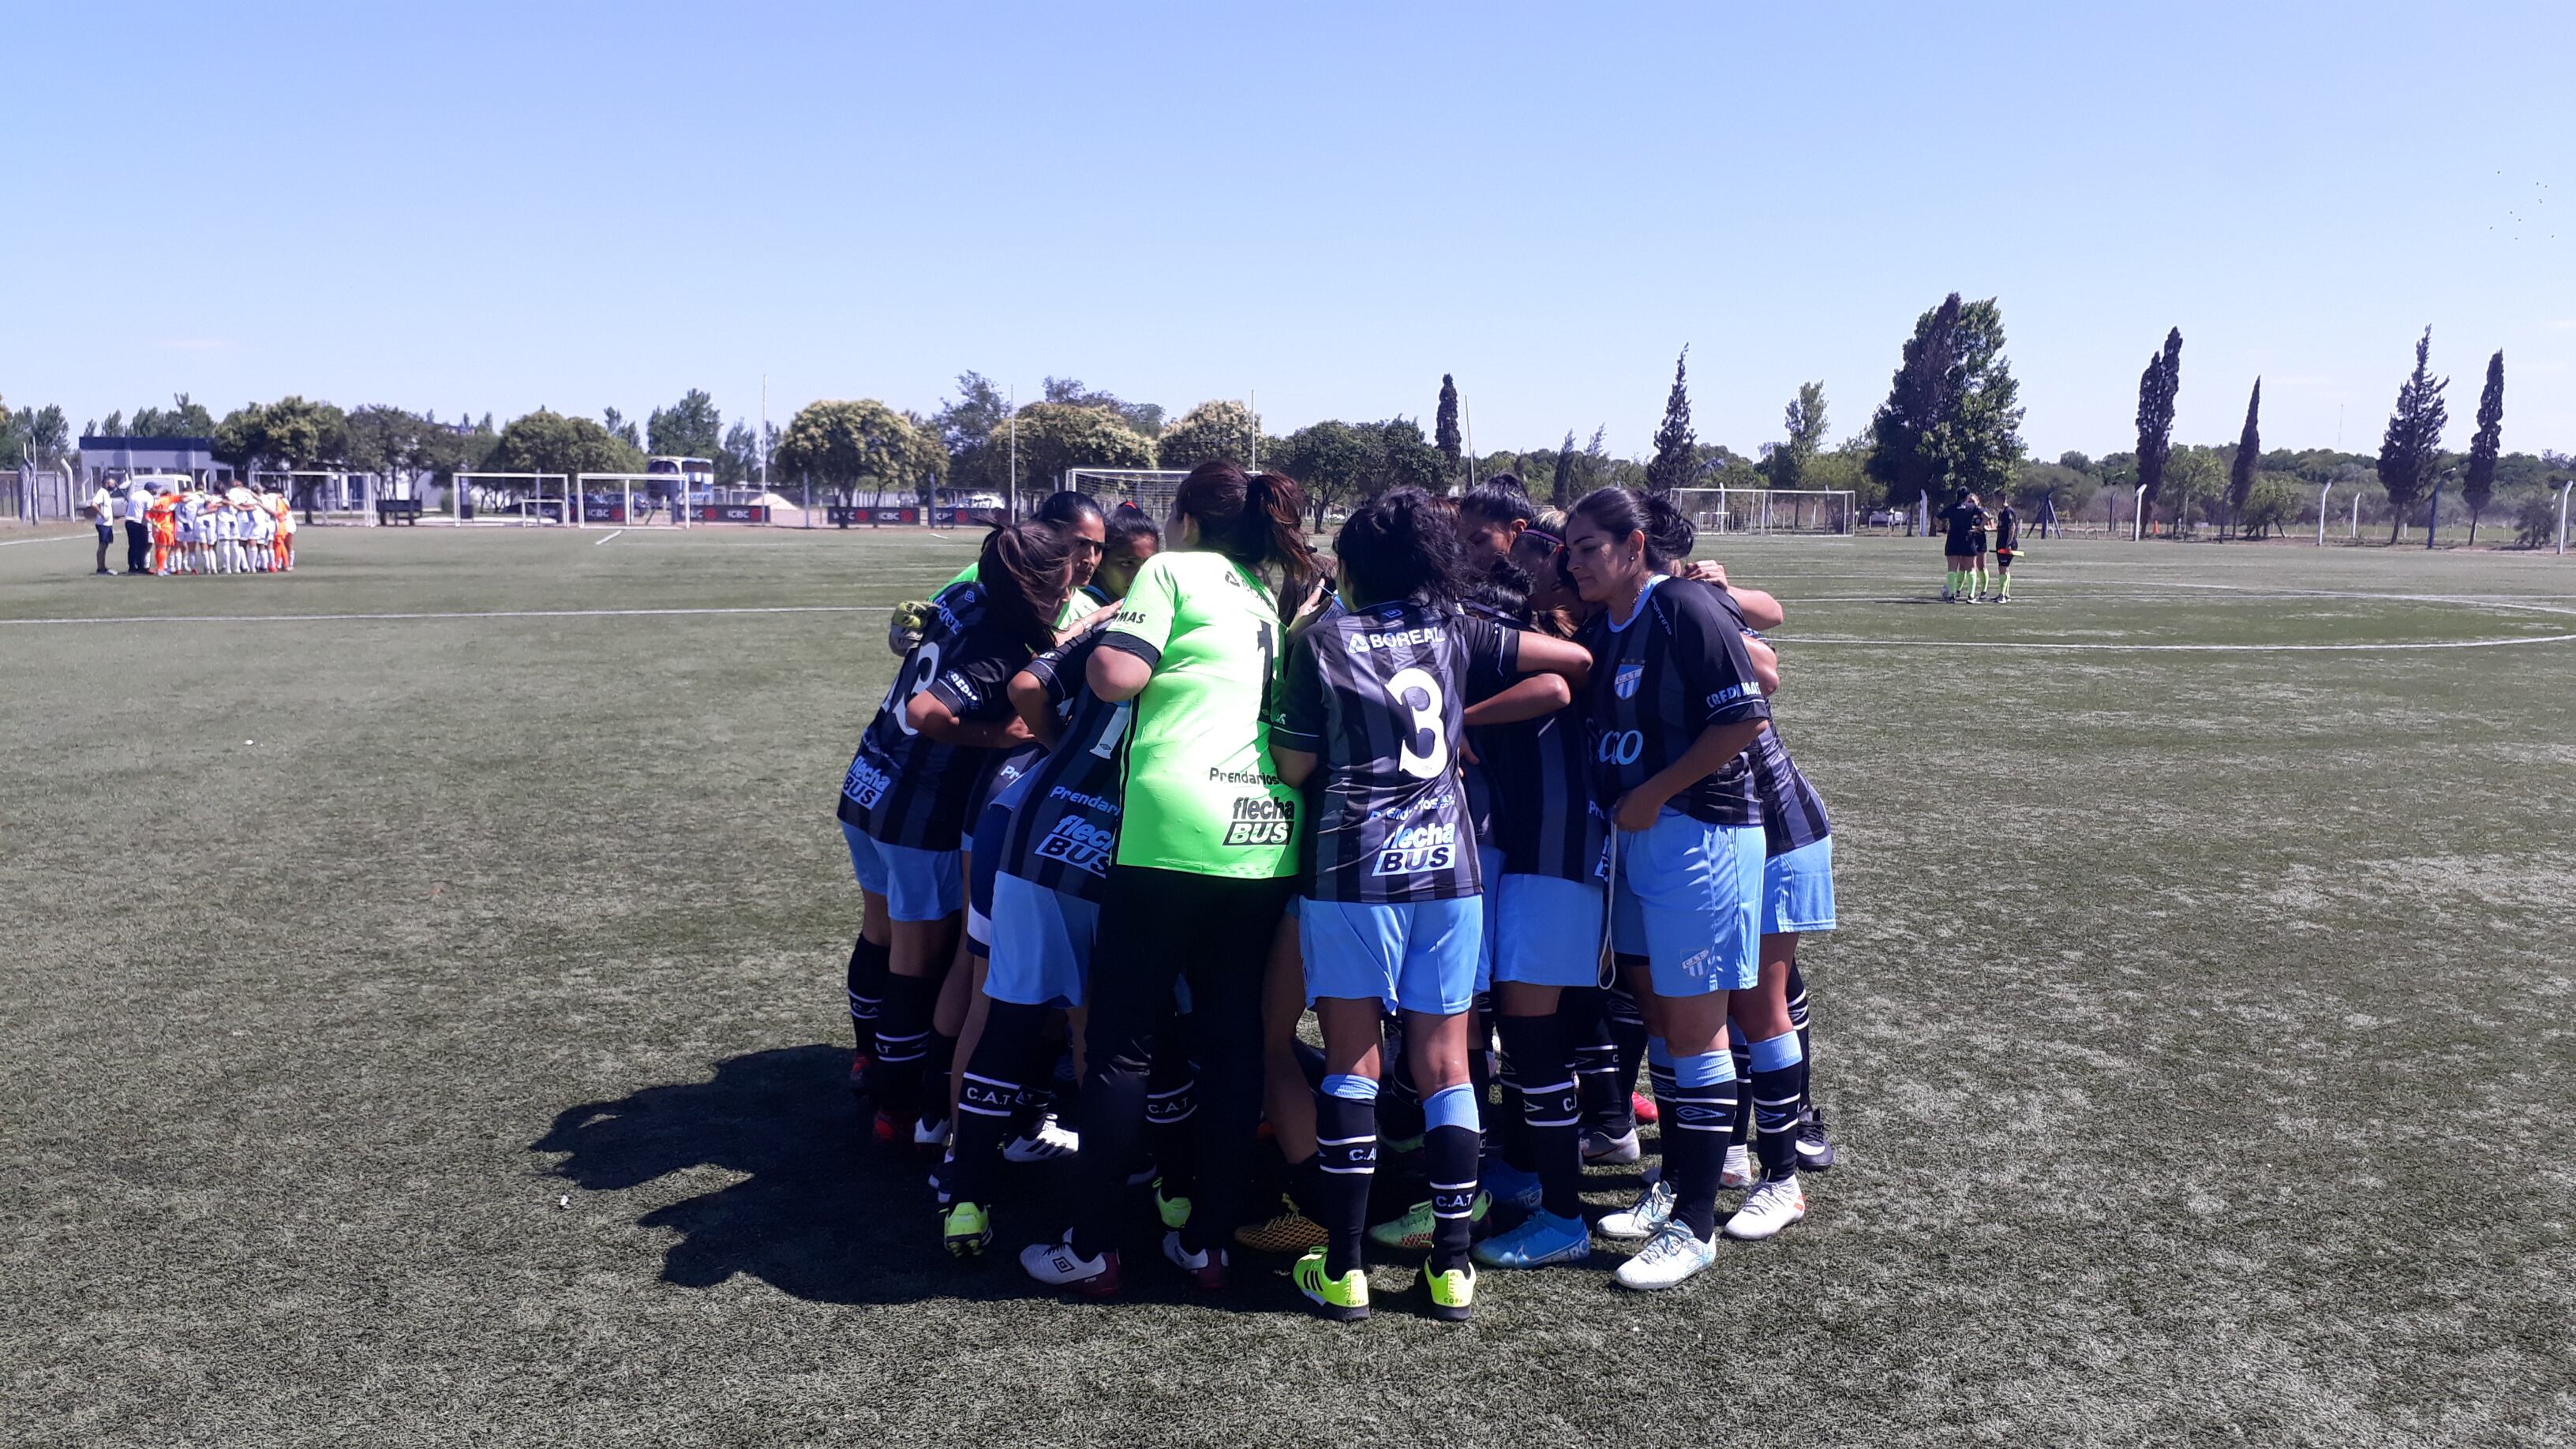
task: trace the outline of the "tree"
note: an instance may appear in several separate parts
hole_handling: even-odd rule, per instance
[[[1959,312],[1954,345],[1956,359],[1944,389],[1944,404],[1937,424],[1918,446],[1930,468],[1929,481],[1940,496],[1966,491],[1989,497],[2008,491],[2018,473],[2026,450],[2018,431],[2024,412],[2017,400],[2017,382],[2003,353],[2006,338],[1995,298],[1965,304]]]
[[[1165,427],[1155,446],[1161,469],[1184,470],[1208,461],[1227,460],[1248,465],[1257,457],[1254,418],[1242,402],[1221,399],[1202,402]]]
[[[1007,449],[999,456],[988,452],[988,441],[998,427],[1008,421],[1013,407],[1000,388],[980,374],[969,370],[956,377],[957,398],[945,401],[931,419],[939,441],[948,454],[950,486],[1007,492],[1011,485]]]
[[[603,410],[603,424],[606,431],[641,454],[643,444],[642,437],[638,426],[633,420],[625,418],[618,408],[608,407]]]
[[[1784,411],[1785,440],[1769,450],[1763,464],[1772,487],[1780,489],[1800,488],[1824,440],[1827,426],[1826,406],[1821,381],[1802,383]]]
[[[2277,475],[2265,474],[2257,481],[2247,499],[2240,505],[2238,520],[2240,529],[2251,528],[2256,538],[2284,530],[2286,523],[2298,516],[2303,503],[2289,483]]]
[[[0,466],[14,467],[22,463],[40,463],[59,458],[70,450],[72,441],[66,417],[59,405],[49,405],[39,408],[10,413],[0,407],[0,417],[5,417],[5,423],[0,423]]]
[[[217,422],[203,405],[195,404],[188,393],[174,394],[173,406],[168,409],[149,407],[138,410],[128,427],[134,437],[210,437]]]
[[[2165,471],[2164,490],[2170,510],[2169,526],[2177,533],[2189,527],[2195,513],[2204,518],[2223,496],[2227,474],[2225,458],[2216,448],[2185,446],[2170,450]]]
[[[779,430],[776,424],[766,424],[766,439],[746,422],[736,422],[727,429],[714,454],[719,482],[730,485],[753,482],[762,478],[762,461],[777,441]]]
[[[1648,488],[1660,494],[1689,485],[1699,472],[1686,378],[1687,344],[1677,357],[1675,377],[1668,394],[1663,417],[1654,439],[1655,452],[1647,471]]]
[[[353,468],[401,478],[415,484],[423,473],[455,472],[463,460],[463,439],[451,428],[438,424],[428,416],[384,405],[367,405],[351,411],[347,417],[345,461]]]
[[[1378,437],[1373,474],[1363,482],[1363,490],[1370,498],[1399,487],[1412,487],[1438,492],[1449,475],[1447,459],[1433,443],[1425,438],[1417,422],[1402,416],[1367,425]]]
[[[214,456],[246,474],[264,466],[296,471],[315,470],[344,461],[349,447],[348,417],[332,404],[291,395],[270,404],[250,404],[231,413],[211,429]],[[291,491],[296,505],[304,510],[310,523],[315,479],[303,479]]]
[[[1581,455],[1577,452],[1575,432],[1570,428],[1565,435],[1554,466],[1551,488],[1553,506],[1561,510],[1569,508],[1580,495],[1576,488],[1580,474]]]
[[[2376,474],[2387,495],[2392,512],[2391,545],[2398,541],[2409,513],[2428,491],[2439,465],[2440,438],[2447,424],[2447,405],[2441,396],[2449,379],[2432,379],[2428,370],[2430,329],[2428,325],[2416,347],[2414,369],[2401,388],[2382,440]]]
[[[2058,466],[2079,473],[2094,473],[2095,462],[2082,451],[2070,450],[2060,454],[2057,462]]]
[[[655,408],[648,416],[645,433],[652,453],[660,455],[705,458],[715,462],[721,449],[723,433],[721,416],[709,393],[693,388],[669,408]]]
[[[929,507],[948,463],[945,452],[907,417],[875,399],[815,401],[798,411],[777,444],[773,460],[780,472],[848,491],[867,481],[875,492],[900,491],[917,493]]]
[[[1438,397],[1435,425],[1435,444],[1447,462],[1447,474],[1454,476],[1458,473],[1462,443],[1459,421],[1459,398],[1451,375],[1444,373]]]
[[[1365,426],[1356,426],[1336,420],[1324,420],[1295,431],[1280,444],[1279,468],[1303,484],[1314,510],[1315,526],[1321,530],[1328,509],[1341,507],[1357,495],[1378,472],[1384,437]]]
[[[1048,402],[1027,405],[1018,410],[1017,447],[1023,484],[1042,493],[1055,489],[1067,468],[1151,469],[1157,466],[1155,442],[1128,425],[1117,412],[1086,405]],[[1010,445],[1007,420],[988,433],[988,469]]]
[[[2480,516],[2491,503],[2499,455],[2504,383],[2503,354],[2500,349],[2491,358],[2476,415],[2477,424],[2462,482],[2462,499],[2471,512],[2470,543],[2473,547]]]
[[[1888,397],[1873,416],[1869,476],[1885,485],[1887,503],[1902,509],[1927,496],[1936,484],[1938,462],[1925,445],[1950,405],[1949,391],[1959,364],[1960,297],[1954,291],[1937,307],[1919,316],[1913,335],[1904,346]]]
[[[2170,329],[2161,353],[2152,355],[2141,377],[2136,418],[2138,483],[2145,488],[2138,505],[2141,519],[2150,515],[2161,493],[2171,448],[2170,437],[2179,382],[2179,357],[2183,340],[2177,326]]]
[[[642,472],[645,461],[641,448],[630,439],[587,417],[567,416],[542,408],[511,421],[500,433],[486,466],[492,471],[557,474],[570,478],[579,473]]]
[[[1089,389],[1077,379],[1049,377],[1043,383],[1045,401],[1102,410],[1112,413],[1129,428],[1149,440],[1158,437],[1164,426],[1164,410],[1160,405],[1147,403],[1129,403],[1109,392]]]
[[[2229,519],[2241,527],[2242,519],[2254,489],[2260,461],[2259,411],[2261,382],[2259,376],[2254,383],[2239,444],[2231,466],[2228,496]]]

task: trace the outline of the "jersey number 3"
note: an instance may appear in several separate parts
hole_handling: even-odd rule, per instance
[[[1408,715],[1400,739],[1400,769],[1419,779],[1434,779],[1446,769],[1451,755],[1443,726],[1443,692],[1438,680],[1424,669],[1409,667],[1394,673],[1385,684],[1391,703]]]

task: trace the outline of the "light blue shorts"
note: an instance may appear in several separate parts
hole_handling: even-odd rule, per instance
[[[1083,1005],[1089,965],[1099,918],[1099,904],[1003,872],[995,878],[991,920],[993,936],[984,992],[995,1001],[1070,1009]]]
[[[1495,887],[1503,872],[1505,854],[1496,847],[1485,845],[1479,848],[1481,881],[1483,885],[1481,932],[1474,989],[1479,996],[1489,994],[1496,976],[1495,968],[1500,934],[1499,899]]]
[[[938,851],[884,844],[843,820],[855,874],[863,889],[886,898],[893,920],[908,922],[939,921],[960,911],[964,900],[961,850]]]
[[[1494,903],[1493,980],[1559,987],[1598,986],[1605,893],[1598,884],[1537,875],[1501,874],[1488,878],[1488,900]]]
[[[1438,1015],[1460,1015],[1472,1006],[1483,930],[1483,907],[1479,897],[1393,903],[1364,903],[1304,900],[1299,917],[1308,1005],[1320,999],[1378,999],[1389,1008]]]
[[[1832,865],[1832,838],[1828,836],[1765,861],[1762,890],[1762,933],[1767,934],[1828,932],[1836,929],[1836,909]]]
[[[1709,825],[1668,809],[1648,831],[1616,831],[1617,869],[1613,903],[1614,949],[1621,954],[1647,956],[1656,994],[1673,998],[1753,988],[1759,980],[1759,929],[1765,847],[1762,828]]]

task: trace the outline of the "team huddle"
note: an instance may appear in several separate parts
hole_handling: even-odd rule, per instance
[[[1984,509],[1977,493],[1961,490],[1950,507],[1942,512],[1946,574],[1941,598],[1945,602],[2011,602],[2011,568],[2022,554],[2018,516],[2009,498],[1993,514]],[[1995,567],[1987,569],[1989,528],[1993,530]]]
[[[1069,492],[986,537],[977,564],[903,621],[904,663],[854,756],[837,807],[867,911],[846,977],[857,1044],[851,1079],[882,1140],[934,1155],[940,1239],[960,1259],[990,1248],[1000,1184],[1013,1164],[1070,1158],[1071,1229],[1018,1255],[1037,1282],[1096,1298],[1119,1292],[1129,1190],[1149,1185],[1165,1259],[1205,1290],[1227,1285],[1236,1249],[1296,1253],[1295,1286],[1328,1319],[1367,1317],[1366,1243],[1422,1256],[1425,1311],[1451,1321],[1471,1315],[1479,1269],[1533,1269],[1588,1260],[1595,1236],[1642,1243],[1615,1272],[1627,1288],[1667,1289],[1714,1263],[1717,1236],[1764,1240],[1804,1217],[1802,1174],[1834,1161],[1809,1092],[1806,992],[1794,959],[1800,935],[1834,928],[1830,820],[1772,720],[1778,602],[1690,559],[1694,530],[1666,500],[1612,487],[1543,514],[1507,474],[1453,500],[1397,489],[1356,509],[1322,560],[1308,546],[1296,482],[1211,462],[1180,484],[1167,527]],[[1585,1164],[1639,1161],[1638,1122],[1661,1123],[1662,1164],[1634,1205],[1587,1225],[1579,1198]],[[1379,1153],[1416,1155],[1423,1199],[1370,1221]],[[1321,1049],[1299,1035],[1311,1009]]]
[[[148,557],[138,565],[129,552],[129,571],[154,575],[283,572],[293,569],[296,525],[285,494],[234,486],[217,492],[182,476],[165,480],[139,475],[126,483],[125,513],[131,527],[139,522],[148,540]],[[106,554],[116,502],[103,485],[89,506],[101,533],[96,573],[107,574]]]

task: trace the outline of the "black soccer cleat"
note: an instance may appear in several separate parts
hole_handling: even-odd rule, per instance
[[[1836,1160],[1835,1151],[1827,1136],[1822,1108],[1811,1105],[1805,1113],[1798,1130],[1795,1143],[1799,1168],[1803,1172],[1820,1172],[1832,1168]]]

